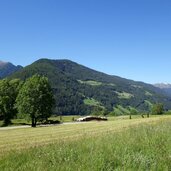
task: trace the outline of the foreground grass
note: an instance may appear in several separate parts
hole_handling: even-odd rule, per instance
[[[75,170],[73,171],[81,170],[90,171],[129,170],[171,170],[171,117],[159,117],[148,119],[120,120],[105,122],[95,122],[82,124],[57,126],[56,127],[40,128],[33,129],[31,128],[16,130],[0,131],[0,149],[1,153],[0,164],[0,170],[53,170]]]

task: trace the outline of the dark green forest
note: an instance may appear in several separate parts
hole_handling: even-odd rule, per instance
[[[22,80],[25,80],[35,74],[37,74],[48,77],[50,83],[55,97],[56,104],[53,113],[59,115],[84,115],[93,113],[94,114],[98,113],[107,114],[117,115],[122,114],[127,114],[132,111],[143,112],[150,112],[153,104],[160,103],[164,104],[164,110],[171,109],[171,97],[167,96],[162,90],[151,85],[142,82],[138,82],[122,78],[121,77],[108,75],[91,69],[68,60],[58,60],[40,59],[32,64],[9,76],[10,79],[18,78]]]

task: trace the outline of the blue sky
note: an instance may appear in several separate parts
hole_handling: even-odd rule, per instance
[[[112,75],[116,75],[127,78],[139,81],[143,81],[148,83],[167,82],[171,82],[170,66],[171,56],[171,0],[0,0],[0,60],[7,61],[25,66],[40,58],[61,59],[69,59],[95,69]]]

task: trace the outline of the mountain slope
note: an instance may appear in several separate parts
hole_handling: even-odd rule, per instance
[[[5,78],[5,77],[10,75],[15,72],[21,69],[23,67],[19,66],[16,66],[11,63],[7,62],[4,62],[0,61],[0,80],[1,78]]]
[[[154,84],[154,86],[160,88],[161,89],[167,94],[171,96],[171,84],[159,83],[158,84]]]
[[[122,111],[128,111],[129,108],[135,108],[141,111],[146,111],[150,110],[151,104],[158,102],[164,103],[166,108],[171,108],[170,99],[168,96],[166,96],[162,90],[151,85],[141,82],[137,82],[115,76],[111,76],[91,69],[68,60],[55,60],[41,59],[13,74],[10,78],[18,78],[25,79],[37,73],[48,77],[51,84],[53,88],[56,99],[56,110],[55,110],[57,114],[88,114],[93,111],[105,109],[109,111],[115,111],[121,109],[121,113],[125,113]]]

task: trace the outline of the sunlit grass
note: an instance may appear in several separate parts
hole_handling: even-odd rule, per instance
[[[128,128],[128,127],[137,125],[143,123],[150,123],[158,121],[158,120],[170,118],[171,117],[165,116],[163,117],[157,117],[149,119],[147,118],[141,119],[143,118],[128,120],[130,119],[120,119],[112,121],[100,122],[93,122],[77,124],[61,125],[60,125],[49,127],[26,128],[19,129],[7,130],[0,130],[0,151],[2,151],[0,155],[2,155],[11,150],[16,150],[33,147],[36,146],[41,146],[45,144],[54,143],[57,141],[60,141],[66,139],[73,139],[78,138],[82,136],[95,136],[102,133],[108,132],[119,131],[124,129],[122,128]]]
[[[103,84],[104,83],[92,80],[85,81],[81,80],[77,80],[80,82],[78,83],[85,84],[93,86],[99,86]]]
[[[0,164],[0,170],[45,170],[75,171],[79,170],[90,171],[111,171],[116,170],[120,171],[127,170],[155,170],[153,171],[162,170],[171,170],[171,117],[167,116],[162,117],[144,118],[128,120],[128,119],[103,122],[93,122],[74,125],[65,125],[41,128],[31,128],[16,130],[8,130],[0,132],[0,149],[1,153]]]
[[[85,99],[84,100],[84,104],[92,106],[95,106],[104,107],[100,105],[102,104],[96,100],[92,98],[87,98]]]

